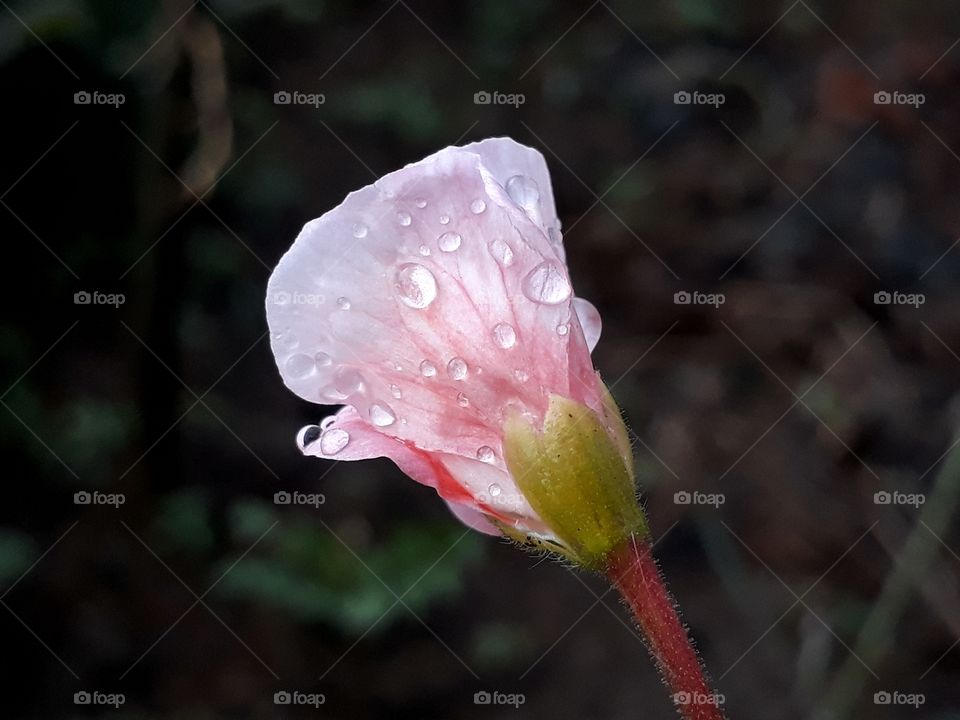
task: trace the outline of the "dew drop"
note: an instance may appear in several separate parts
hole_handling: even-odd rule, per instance
[[[432,362],[425,360],[421,362],[419,367],[421,375],[426,378],[430,378],[436,376],[437,372],[436,366]]]
[[[489,463],[494,461],[495,457],[494,451],[491,447],[487,446],[481,446],[477,451],[476,455],[479,460]]]
[[[333,360],[331,356],[327,353],[322,351],[318,351],[314,357],[314,361],[317,367],[328,367],[332,364]]]
[[[471,203],[470,208],[471,212],[475,214],[480,214],[484,212],[486,208],[486,204],[484,200],[478,198]]]
[[[489,244],[489,248],[492,255],[501,265],[508,266],[512,264],[514,257],[514,253],[508,244],[503,239],[495,239]]]
[[[499,496],[501,494],[502,490],[498,484],[494,483],[489,486],[488,489],[490,496],[495,497]]]
[[[426,245],[420,245],[419,250],[420,255],[425,257],[430,256],[431,252],[430,248]]]
[[[336,419],[336,415],[331,415],[322,419],[319,426],[321,430],[326,430],[334,423]]]
[[[522,383],[529,380],[529,374],[525,370],[519,369],[514,370],[514,375],[517,380]]]
[[[470,403],[469,399],[463,392],[459,392],[457,396],[457,403],[462,407],[468,407]]]
[[[449,215],[443,214],[439,216],[439,221],[441,225],[446,225],[450,222],[450,218]]]
[[[498,323],[493,329],[493,336],[498,345],[502,348],[507,349],[513,347],[516,341],[516,334],[514,328],[510,325],[506,323]]]
[[[455,251],[460,247],[462,240],[461,234],[454,232],[445,232],[438,239],[438,245],[440,249],[445,252],[451,252]]]
[[[344,310],[349,310],[351,306],[349,299],[345,297],[339,297],[336,302],[339,309]]]
[[[540,198],[539,189],[536,182],[532,178],[522,175],[516,175],[508,179],[505,187],[509,197],[528,213],[536,208]]]
[[[412,221],[411,215],[406,212],[400,212],[397,214],[397,218],[400,225],[405,227],[410,225]]]
[[[368,230],[367,226],[361,223],[358,223],[353,225],[352,232],[353,236],[358,239],[364,238],[367,234]]]
[[[334,373],[333,386],[336,391],[344,396],[348,396],[355,393],[361,393],[364,389],[365,384],[363,376],[357,371],[348,367],[341,367]]]
[[[468,366],[465,360],[459,357],[453,357],[447,365],[447,370],[448,374],[453,380],[460,381],[465,380],[468,374]]]
[[[569,331],[569,324],[564,323],[557,326],[556,330],[557,334],[562,337],[567,335]]]
[[[396,416],[392,409],[389,405],[378,403],[373,403],[369,409],[369,416],[373,424],[379,427],[385,427],[393,424],[396,420]]]
[[[548,260],[538,265],[525,277],[522,285],[524,294],[533,302],[550,305],[562,303],[570,297],[572,289],[563,270],[556,261]]]
[[[402,392],[399,386],[393,383],[390,387],[391,396],[395,399],[402,399]]]
[[[316,425],[307,425],[298,432],[296,441],[299,448],[304,450],[318,439],[321,437],[322,431],[321,427]]]
[[[428,307],[435,299],[437,295],[437,286],[435,277],[430,270],[423,266],[415,263],[407,263],[398,268],[395,278],[395,285],[399,296],[403,303],[412,308],[421,309]]]
[[[302,353],[298,353],[288,357],[285,363],[286,372],[294,379],[303,379],[309,376],[315,372],[316,367],[314,359],[307,355]]]
[[[427,203],[426,199],[420,198],[419,198],[415,200],[415,204],[417,208],[422,209],[426,207]]]
[[[279,344],[284,348],[288,350],[292,350],[299,346],[299,340],[293,332],[286,331],[279,340]]]
[[[348,432],[340,428],[331,428],[324,431],[320,437],[320,449],[323,454],[330,456],[335,455],[344,449],[349,442],[350,437]]]

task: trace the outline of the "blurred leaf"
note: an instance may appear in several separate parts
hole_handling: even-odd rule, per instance
[[[32,539],[22,533],[12,530],[0,528],[0,583],[6,584],[14,580],[24,572],[37,557],[37,548]]]
[[[151,533],[159,550],[179,550],[199,554],[209,552],[215,540],[211,522],[209,501],[203,490],[198,488],[189,488],[165,497],[161,502]]]

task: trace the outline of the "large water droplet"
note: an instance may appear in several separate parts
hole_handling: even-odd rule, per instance
[[[336,302],[339,309],[344,310],[349,310],[351,306],[349,299],[345,297],[339,297]]]
[[[477,451],[476,455],[479,460],[490,463],[494,461],[495,457],[494,451],[491,447],[487,446],[481,446]]]
[[[465,380],[468,374],[468,366],[465,360],[459,357],[453,357],[447,365],[447,370],[448,374],[453,380],[460,381]]]
[[[493,497],[497,497],[501,494],[502,490],[498,484],[494,483],[489,486],[488,489],[489,494]]]
[[[401,300],[409,307],[419,309],[427,308],[437,296],[437,286],[435,277],[430,270],[423,266],[415,263],[408,263],[403,265],[398,269],[395,279],[397,291]]]
[[[424,377],[429,378],[436,376],[437,372],[437,368],[431,361],[425,360],[421,362],[419,367],[421,375]]]
[[[363,223],[358,223],[353,226],[352,231],[353,236],[358,239],[364,238],[367,235],[368,229]]]
[[[331,426],[336,420],[336,415],[331,415],[322,419],[319,426],[321,430],[325,430]]]
[[[350,437],[348,432],[340,428],[331,428],[324,431],[320,438],[320,449],[323,454],[330,456],[335,455],[344,449],[349,442]]]
[[[507,349],[513,347],[516,341],[516,334],[514,328],[510,325],[506,323],[498,323],[493,329],[493,336],[498,345],[502,348]]]
[[[331,356],[327,352],[320,351],[315,354],[314,359],[315,363],[317,367],[328,367],[332,364],[333,360]]]
[[[475,214],[480,214],[484,212],[486,208],[486,204],[484,200],[478,198],[471,203],[470,208],[471,212]]]
[[[345,396],[357,393],[361,393],[364,389],[365,384],[363,376],[355,369],[348,367],[341,367],[334,373],[333,384],[334,389],[339,393]]]
[[[303,379],[315,372],[316,366],[313,358],[303,353],[298,353],[288,357],[285,363],[286,372],[294,379]]]
[[[385,427],[394,423],[396,419],[396,415],[390,406],[382,403],[373,403],[369,409],[369,416],[373,424],[379,427]]]
[[[445,252],[452,252],[456,250],[460,247],[462,240],[461,234],[454,232],[445,232],[438,239],[438,245],[440,249]]]
[[[307,425],[298,432],[296,441],[298,446],[301,450],[305,450],[310,445],[320,438],[322,433],[321,427],[316,425]]]
[[[509,197],[528,213],[536,208],[540,198],[539,189],[536,182],[532,178],[522,175],[516,175],[508,179],[505,187]]]
[[[501,265],[508,266],[512,264],[514,257],[514,253],[508,244],[503,239],[495,239],[489,244],[489,248],[492,255]]]
[[[550,305],[562,303],[570,297],[572,289],[564,271],[556,261],[548,260],[538,265],[525,277],[522,285],[524,294],[533,302]]]
[[[406,212],[400,212],[397,214],[397,218],[400,225],[405,227],[410,225],[412,221],[410,214]]]

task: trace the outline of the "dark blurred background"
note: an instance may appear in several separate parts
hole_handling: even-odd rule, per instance
[[[406,479],[387,461],[334,465],[299,456],[296,430],[329,412],[301,401],[283,387],[268,349],[263,303],[269,271],[305,223],[380,175],[449,145],[504,134],[542,150],[550,167],[576,289],[599,306],[606,328],[594,357],[634,430],[639,477],[662,565],[732,720],[780,718],[960,718],[960,534],[956,522],[960,461],[954,458],[960,385],[960,202],[960,22],[954,2],[821,2],[422,2],[8,0],[0,3],[0,89],[6,122],[0,217],[7,246],[0,347],[5,492],[0,507],[0,620],[4,718],[670,718],[674,712],[629,618],[602,581],[462,529],[433,493]],[[313,494],[314,505],[275,503],[281,491]]]

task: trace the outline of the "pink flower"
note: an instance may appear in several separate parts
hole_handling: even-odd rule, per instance
[[[551,542],[557,538],[520,491],[503,458],[504,422],[508,414],[518,415],[534,426],[542,425],[552,395],[570,399],[604,416],[604,389],[593,369],[590,352],[600,337],[600,318],[594,307],[572,293],[546,162],[540,153],[503,137],[459,147],[450,147],[348,195],[342,204],[305,226],[270,278],[266,303],[272,348],[286,386],[309,402],[346,405],[335,415],[301,430],[297,441],[305,454],[345,461],[388,456],[411,478],[434,488],[466,525],[494,534],[504,527]]]

